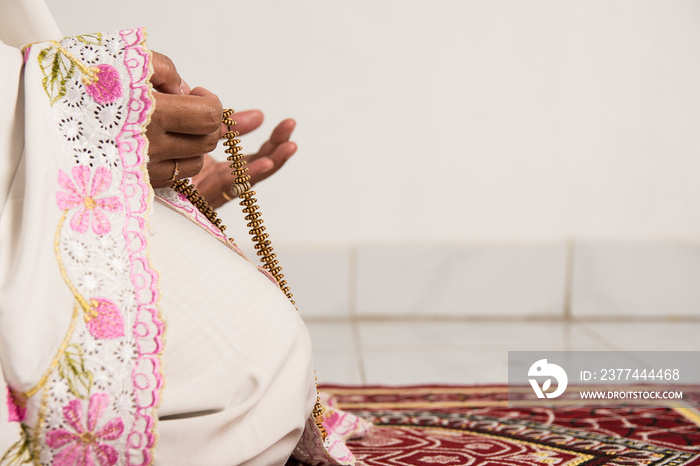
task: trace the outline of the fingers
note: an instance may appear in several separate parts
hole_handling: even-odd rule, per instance
[[[270,158],[267,157],[252,161],[246,164],[251,180],[251,186],[265,179],[278,170],[282,166],[284,162],[277,164]]]
[[[272,153],[264,157],[253,160],[247,162],[251,179],[251,184],[255,184],[267,178],[275,173],[293,156],[297,149],[296,143],[288,141],[274,148]]]
[[[160,92],[172,94],[182,94],[182,81],[173,62],[167,57],[157,52],[153,52],[153,61],[152,61],[154,72],[151,78],[151,82],[154,88]]]
[[[231,173],[230,162],[216,162],[209,156],[205,156],[203,170],[193,178],[193,182],[200,193],[211,206],[215,208],[227,203],[227,199],[222,196],[222,192],[230,193],[229,189],[235,181],[235,177]],[[253,185],[269,177],[282,167],[286,162],[297,150],[296,144],[288,141],[280,145],[268,156],[251,161],[246,164],[251,184]]]
[[[230,129],[237,131],[242,135],[250,132],[258,128],[262,124],[264,117],[263,113],[258,110],[248,110],[234,113],[232,119],[238,123]],[[222,136],[229,128],[223,125],[222,125]]]
[[[272,134],[270,138],[270,142],[274,144],[281,144],[281,143],[289,140],[296,126],[295,120],[291,119],[285,119],[277,125]]]
[[[216,95],[202,88],[194,88],[189,95],[174,95],[159,93],[155,93],[156,107],[152,119],[158,122],[159,126],[166,132],[201,135],[213,133],[219,134],[223,109],[220,101]]]
[[[275,151],[277,147],[290,140],[293,131],[294,131],[296,124],[295,120],[291,119],[285,119],[276,126],[268,140],[263,144],[258,152],[250,156],[248,160],[250,161],[269,156]]]
[[[278,171],[297,150],[297,145],[289,140],[296,126],[296,122],[292,119],[285,119],[276,126],[268,140],[261,147],[259,151],[246,157],[247,164],[251,178],[251,184],[255,184],[267,178]]]
[[[268,141],[264,143],[259,152],[245,157],[251,184],[255,184],[269,177],[281,168],[297,150],[297,144],[289,140],[296,125],[295,120],[287,119],[278,124],[273,131]],[[204,158],[204,167],[200,173],[193,178],[193,182],[200,193],[212,207],[217,207],[226,203],[227,199],[223,197],[222,192],[229,193],[230,186],[235,182],[235,178],[231,173],[230,162],[216,162],[207,154]],[[242,126],[235,129],[255,128],[261,124],[263,116],[261,112],[254,110],[236,114]]]
[[[187,95],[189,95],[190,94],[192,90],[188,84],[183,78],[181,81],[181,88],[182,94]]]
[[[150,160],[157,162],[165,160],[186,158],[214,151],[218,143],[218,133],[214,133],[207,135],[192,135],[172,133],[152,132],[149,136],[149,156]]]
[[[166,187],[171,185],[173,181],[191,177],[197,175],[201,170],[203,166],[203,156],[194,156],[196,157],[182,158],[175,160],[167,160],[156,163],[149,162],[148,168],[151,184],[155,187]]]
[[[161,162],[166,162],[170,160],[194,157],[214,150],[217,146],[220,134],[220,125],[222,110],[221,104],[217,96],[202,88],[191,89],[190,95],[174,95],[159,93],[155,94],[156,106],[146,133],[149,140],[149,147],[150,169],[157,168]],[[156,175],[151,173],[152,179],[159,179],[160,174]]]
[[[210,206],[214,208],[218,207],[227,202],[222,193],[230,188],[234,181],[234,177],[231,173],[230,162],[217,162],[210,156],[206,155],[204,161],[204,166],[201,172],[192,179],[194,185]]]
[[[151,82],[155,90],[155,108],[146,132],[149,143],[149,154],[148,171],[153,187],[162,187],[170,185],[174,179],[178,180],[196,175],[203,167],[203,154],[215,149],[221,133],[222,106],[217,96],[203,88],[191,89],[188,84],[181,79],[171,59],[157,52],[153,52],[153,72]]]

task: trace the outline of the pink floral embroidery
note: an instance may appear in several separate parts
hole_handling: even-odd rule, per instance
[[[112,301],[101,298],[94,298],[90,300],[90,309],[86,312],[85,319],[88,330],[96,339],[108,339],[120,337],[124,335],[124,327],[122,313]]]
[[[8,418],[9,422],[21,422],[24,420],[26,413],[27,398],[22,394],[11,389],[12,388],[7,387],[7,396]]]
[[[348,465],[355,464],[355,457],[343,440],[343,439],[334,434],[329,434],[324,443],[324,445],[327,450],[330,457],[342,465]]]
[[[110,212],[121,210],[122,206],[118,197],[106,197],[98,200],[96,196],[108,189],[111,183],[111,173],[106,167],[97,167],[91,185],[90,182],[90,169],[86,166],[77,166],[72,169],[72,174],[75,181],[75,186],[66,173],[59,169],[58,181],[60,186],[68,192],[59,191],[56,196],[59,208],[63,210],[78,209],[71,219],[70,224],[74,230],[83,233],[87,231],[92,219],[92,229],[98,235],[107,234],[111,229],[110,222],[103,211]]]
[[[113,66],[106,64],[102,64],[90,68],[90,74],[83,77],[83,82],[86,87],[87,93],[93,97],[96,102],[103,104],[112,103],[122,96],[121,80],[118,72]]]
[[[363,437],[369,433],[371,424],[362,418],[351,413],[331,408],[325,406],[325,416],[322,424],[328,433],[336,435],[344,440],[351,438],[358,438]]]
[[[105,411],[109,402],[109,396],[105,393],[96,393],[90,397],[87,414],[87,424],[83,425],[83,412],[81,400],[73,400],[63,407],[64,418],[74,432],[64,429],[54,429],[47,434],[46,441],[49,447],[55,449],[61,449],[55,457],[53,464],[60,466],[89,465],[111,466],[117,463],[119,454],[114,447],[101,442],[118,439],[125,429],[121,418],[113,418],[100,429],[96,429],[98,421]]]

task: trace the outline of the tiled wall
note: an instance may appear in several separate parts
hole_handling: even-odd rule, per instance
[[[700,317],[700,243],[576,243],[573,260],[572,305],[573,316],[582,317],[593,317],[612,316],[629,317],[662,316],[670,318]]]
[[[309,321],[405,319],[538,320],[634,320],[651,318],[692,320],[700,319],[700,243],[583,241],[530,244],[378,244],[354,246],[298,247],[278,247],[278,254],[302,315]]]

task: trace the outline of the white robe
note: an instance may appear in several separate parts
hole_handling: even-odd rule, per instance
[[[157,201],[150,212],[150,259],[160,275],[160,310],[167,325],[161,369],[165,380],[157,412],[159,420],[155,464],[179,465],[283,464],[300,438],[316,397],[309,337],[301,318],[279,289],[251,264],[199,226]],[[41,192],[46,181],[57,183],[51,167],[36,166],[26,154],[52,150],[51,137],[44,136],[55,122],[49,118],[31,120],[32,129],[24,125],[25,106],[32,105],[34,90],[25,90],[21,79],[22,55],[18,47],[31,42],[61,37],[43,1],[0,0],[0,203],[0,313],[6,313],[0,321],[0,359],[7,380],[20,386],[35,385],[60,345],[70,318],[72,296],[65,291],[49,245],[37,246],[31,242],[48,229],[53,236],[56,215],[42,213],[53,208]],[[0,454],[17,439],[17,423],[8,423],[5,403],[0,409]],[[28,257],[43,261],[29,264]]]

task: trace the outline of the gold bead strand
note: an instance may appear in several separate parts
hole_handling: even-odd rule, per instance
[[[234,112],[231,108],[223,111],[223,124],[228,127],[228,131],[224,134],[227,158],[231,163],[232,174],[237,178],[231,188],[231,193],[236,194],[240,199],[240,204],[243,208],[248,228],[263,267],[274,277],[280,288],[290,301],[294,305],[293,296],[285,280],[275,254],[264,225],[255,196],[255,191],[251,190],[250,177],[243,154],[239,145],[240,140],[235,138],[240,134],[230,128],[237,124],[231,117]]]
[[[240,140],[236,138],[241,134],[237,131],[232,131],[231,127],[238,123],[231,119],[234,112],[231,108],[223,111],[222,123],[228,127],[228,131],[224,134],[227,158],[231,162],[232,174],[236,176],[236,182],[231,188],[231,193],[236,195],[241,199],[240,204],[243,208],[253,241],[263,267],[271,273],[277,282],[279,287],[296,308],[292,295],[279,265],[265,229],[259,208],[256,204],[255,192],[251,190],[250,178],[239,144]],[[184,179],[173,183],[170,187],[186,196],[189,201],[214,225],[224,234],[226,227],[221,222],[216,213],[188,180]],[[317,399],[312,413],[323,440],[328,436],[323,424],[323,410],[318,393],[318,383],[316,379]],[[229,238],[232,243],[233,238]]]
[[[217,212],[209,206],[203,197],[199,193],[194,186],[190,183],[188,179],[182,179],[174,182],[171,186],[172,189],[186,196],[187,199],[216,227],[224,234],[226,226],[222,224],[222,220],[218,216]]]
[[[279,287],[289,300],[296,307],[292,294],[282,273],[274,252],[263,222],[257,201],[254,197],[255,191],[251,191],[250,178],[242,152],[241,154],[240,140],[234,139],[240,134],[230,128],[237,123],[230,118],[235,112],[231,109],[226,109],[223,114],[223,124],[227,126],[229,130],[223,136],[228,140],[223,143],[228,148],[224,151],[230,155],[226,158],[231,162],[232,175],[236,176],[236,182],[231,188],[232,194],[237,194],[240,199],[240,203],[246,216],[247,226],[254,242],[256,250],[264,269],[271,273],[277,282]],[[316,378],[317,399],[312,414],[323,439],[327,438],[327,433],[323,424],[323,409],[318,392],[318,383]]]

